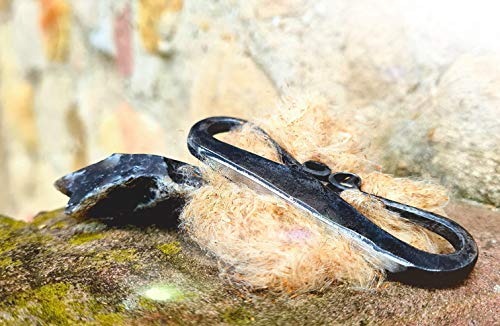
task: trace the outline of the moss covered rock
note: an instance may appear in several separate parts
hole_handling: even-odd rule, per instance
[[[31,224],[0,217],[0,324],[76,325],[81,324],[107,325],[206,324],[325,324],[340,323],[363,324],[388,322],[398,324],[439,323],[437,324],[474,323],[493,324],[498,313],[496,305],[498,298],[498,250],[495,236],[499,234],[498,213],[462,204],[454,204],[449,213],[460,212],[459,221],[474,234],[482,251],[477,267],[466,283],[453,289],[436,290],[420,289],[389,282],[375,290],[359,290],[340,284],[323,293],[291,294],[278,295],[263,291],[248,291],[219,276],[217,263],[175,230],[152,227],[111,227],[94,220],[81,222],[64,215],[62,210],[39,214]]]

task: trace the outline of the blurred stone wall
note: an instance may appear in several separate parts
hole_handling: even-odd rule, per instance
[[[246,118],[258,116],[275,108],[281,96],[319,95],[350,124],[354,124],[372,145],[372,155],[383,163],[387,172],[436,178],[460,196],[495,205],[500,204],[500,89],[499,24],[490,5],[483,1],[468,3],[392,0],[355,1],[341,0],[253,0],[247,1],[139,0],[0,0],[0,212],[26,217],[40,210],[62,206],[66,199],[52,188],[52,183],[57,177],[116,152],[149,152],[192,161],[186,150],[185,140],[189,126],[199,118],[210,115],[234,115]]]

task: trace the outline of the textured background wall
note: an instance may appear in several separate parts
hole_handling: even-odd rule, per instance
[[[436,178],[450,187],[456,195],[498,206],[500,202],[500,42],[500,24],[495,16],[497,4],[487,1],[439,1],[375,0],[371,1],[325,0],[316,1],[296,0],[206,1],[167,0],[0,0],[0,212],[26,217],[40,210],[62,206],[66,199],[52,188],[53,181],[59,176],[116,152],[144,152],[155,153],[190,161],[184,142],[189,126],[202,116],[228,114],[251,118],[274,109],[282,95],[300,96],[310,94],[323,97],[350,124],[354,124],[372,145],[373,156],[381,161],[387,172]]]

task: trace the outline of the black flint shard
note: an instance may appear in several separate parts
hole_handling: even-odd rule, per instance
[[[199,169],[189,164],[155,155],[141,154],[113,154],[106,159],[64,176],[55,182],[55,187],[70,198],[65,210],[66,214],[82,218],[97,218],[105,220],[111,224],[128,224],[145,225],[154,224],[168,226],[175,226],[180,209],[191,192],[201,186],[202,181]]]

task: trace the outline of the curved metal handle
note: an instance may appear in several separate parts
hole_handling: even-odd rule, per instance
[[[449,254],[433,254],[422,251],[396,238],[376,225],[346,202],[334,191],[328,188],[315,178],[307,174],[297,161],[270,138],[269,139],[278,150],[286,165],[277,163],[213,138],[215,134],[229,131],[247,122],[243,120],[227,117],[213,117],[198,122],[191,128],[188,138],[188,147],[193,155],[217,169],[221,169],[224,174],[234,181],[243,181],[247,184],[268,191],[301,209],[306,211],[328,227],[339,231],[357,244],[371,255],[383,261],[392,279],[415,285],[439,287],[451,285],[461,281],[471,272],[477,260],[478,254],[477,246],[471,235],[458,224],[444,217],[379,197],[390,210],[397,211],[404,218],[411,220],[440,235],[450,242],[456,251]]]

